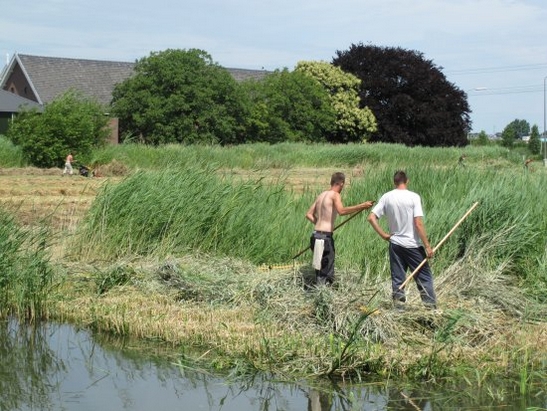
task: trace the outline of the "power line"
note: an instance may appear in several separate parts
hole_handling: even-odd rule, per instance
[[[518,65],[512,66],[489,67],[479,68],[475,68],[456,70],[450,70],[446,71],[446,74],[456,75],[479,74],[485,74],[499,72],[517,71],[540,70],[540,69],[547,70],[547,63],[539,63],[537,64]]]
[[[483,90],[471,90],[472,94],[468,92],[468,96],[472,96],[491,95],[518,94],[525,93],[538,93],[543,92],[543,85],[529,85],[525,86],[513,86],[494,88],[487,88]]]

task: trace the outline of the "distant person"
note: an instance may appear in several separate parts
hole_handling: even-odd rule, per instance
[[[63,176],[66,174],[73,175],[73,166],[72,168],[73,156],[71,152],[67,155],[67,156],[65,160],[65,164],[63,172]]]
[[[322,192],[316,199],[307,212],[306,217],[310,222],[314,224],[314,230],[310,238],[310,244],[311,248],[314,253],[313,260],[316,276],[316,283],[329,285],[334,282],[335,245],[333,237],[334,225],[337,215],[345,215],[371,208],[374,203],[373,201],[367,201],[354,206],[344,207],[341,198],[340,194],[345,184],[345,175],[339,171],[331,176],[330,189]]]
[[[421,264],[424,259],[433,257],[434,252],[428,240],[424,223],[421,199],[419,195],[407,189],[408,181],[405,171],[398,171],[394,174],[393,181],[396,188],[383,195],[368,217],[368,221],[377,233],[385,240],[389,242],[389,254],[392,283],[392,296],[394,303],[397,308],[403,309],[406,301],[405,290],[400,288],[406,279],[406,273],[409,268],[412,272]],[[432,308],[436,308],[436,297],[433,286],[433,276],[427,261],[414,277],[423,303]],[[379,224],[379,220],[384,214],[387,218],[389,227],[389,233],[385,232]]]

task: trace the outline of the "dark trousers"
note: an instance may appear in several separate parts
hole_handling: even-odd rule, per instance
[[[395,301],[405,302],[406,300],[404,289],[399,289],[406,279],[406,274],[407,270],[414,271],[427,256],[423,247],[415,248],[407,248],[394,244],[390,243],[389,249],[389,253],[392,283],[392,296]],[[433,276],[428,262],[426,262],[415,275],[414,278],[422,300],[425,304],[432,305],[436,305],[436,297],[433,286]]]
[[[310,246],[313,252],[316,239],[324,239],[324,249],[321,261],[321,270],[315,270],[316,276],[316,282],[319,284],[332,284],[334,281],[334,272],[335,250],[334,240],[331,234],[325,234],[318,232],[313,232],[310,238]]]

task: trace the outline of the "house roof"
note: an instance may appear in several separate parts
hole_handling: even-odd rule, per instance
[[[39,104],[33,101],[4,90],[0,90],[0,112],[9,113],[15,113],[19,111],[22,106],[24,106],[27,108],[36,108],[41,112],[43,107]]]
[[[135,63],[53,57],[36,56],[16,53],[0,77],[0,88],[4,88],[8,77],[18,63],[21,68],[27,80],[38,99],[39,103],[44,104],[50,102],[71,88],[78,90],[106,105],[110,104],[115,85],[122,82],[134,73]],[[269,72],[262,70],[253,70],[233,68],[227,68],[237,82],[250,78],[259,79],[265,76]]]
[[[21,54],[16,54],[10,63],[13,67],[8,67],[7,71],[12,70],[16,63],[22,68],[29,83],[42,103],[48,103],[72,88],[78,90],[104,104],[109,104],[114,86],[127,78],[133,73],[135,63],[51,57],[36,56]],[[4,74],[2,81],[6,79],[9,74]]]

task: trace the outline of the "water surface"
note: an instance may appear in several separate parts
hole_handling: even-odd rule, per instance
[[[543,387],[537,387],[527,395],[522,395],[515,390],[516,384],[500,385],[495,389],[481,390],[464,383],[460,389],[444,390],[424,388],[403,388],[381,382],[360,385],[322,384],[315,382],[290,383],[278,381],[267,375],[232,378],[186,368],[157,345],[148,344],[146,349],[122,341],[94,335],[89,331],[62,324],[47,323],[34,327],[22,326],[13,320],[0,322],[0,410],[42,411],[51,410],[75,411],[88,410],[111,410],[168,411],[172,410],[275,411],[418,410],[534,410],[547,409],[547,395]]]

